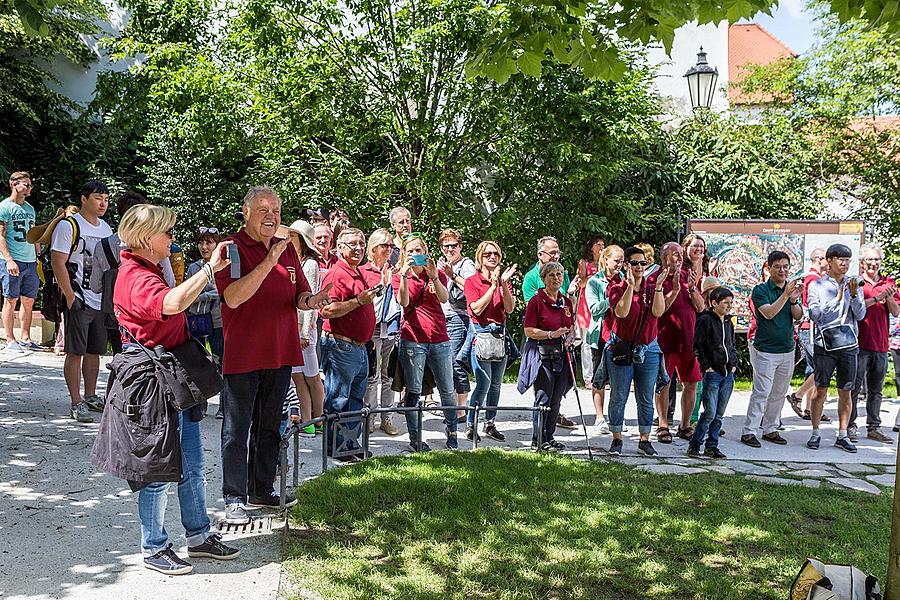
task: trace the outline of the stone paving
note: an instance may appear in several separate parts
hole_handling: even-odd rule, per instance
[[[97,425],[75,424],[67,415],[68,400],[62,376],[62,359],[46,352],[10,358],[0,351],[0,598],[23,599],[114,597],[121,600],[156,597],[191,598],[218,596],[226,589],[228,599],[276,599],[281,583],[281,536],[250,534],[225,536],[243,549],[241,559],[232,562],[194,561],[195,573],[187,578],[166,578],[142,568],[138,548],[139,534],[135,498],[122,481],[95,471],[88,460]],[[897,435],[887,427],[882,430],[896,440],[894,446],[861,439],[857,454],[847,454],[833,446],[835,424],[823,425],[821,450],[805,449],[810,427],[786,408],[783,415],[787,446],[765,445],[757,450],[737,442],[750,393],[736,392],[724,417],[725,436],[719,443],[728,460],[693,459],[686,456],[687,442],[678,438],[670,445],[653,442],[661,456],[650,458],[637,453],[636,407],[630,400],[626,412],[625,455],[615,458],[606,453],[612,438],[597,431],[589,391],[578,391],[594,460],[614,461],[641,469],[655,476],[692,476],[708,473],[738,476],[775,485],[832,487],[874,494],[887,492],[894,485]],[[221,422],[209,417],[202,422],[209,512],[214,521],[222,516],[219,434]],[[528,451],[531,434],[531,412],[509,411],[498,415],[498,428],[508,436],[503,444],[485,438],[481,445]],[[312,478],[321,472],[321,437],[314,439],[300,438],[300,480]],[[404,453],[407,441],[402,418],[394,417],[402,433],[392,438],[375,429],[369,448],[377,455]],[[584,429],[557,431],[557,439],[567,445],[566,453],[587,459]],[[177,551],[184,552],[184,540],[177,509],[177,498],[172,490],[166,525]],[[423,437],[436,450],[444,448],[441,418],[429,412],[424,420]],[[533,395],[520,396],[513,385],[504,385],[500,405],[530,407]],[[581,423],[576,395],[571,391],[563,401],[563,413]],[[887,399],[883,406],[882,422],[893,425],[900,403]],[[464,451],[471,447],[460,425],[460,446]],[[826,404],[827,412],[835,417],[836,400]],[[101,391],[106,369],[101,369]]]

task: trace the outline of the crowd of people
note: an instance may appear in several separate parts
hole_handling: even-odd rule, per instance
[[[208,344],[225,380],[219,403],[225,522],[249,523],[248,506],[290,506],[296,501],[274,490],[280,437],[290,420],[302,424],[304,436],[326,435],[327,452],[336,460],[349,463],[365,458],[361,428],[399,436],[402,423],[385,410],[374,418],[310,423],[318,417],[372,408],[413,407],[433,400],[442,414],[446,448],[456,450],[461,426],[467,439],[506,439],[495,417],[506,367],[519,358],[518,392],[534,389],[533,449],[558,452],[557,427],[576,427],[560,410],[561,398],[576,384],[591,387],[599,434],[611,434],[610,455],[623,453],[626,404],[632,393],[637,407],[638,451],[651,456],[676,436],[688,441],[688,456],[725,458],[718,444],[738,362],[732,306],[734,293],[714,276],[704,239],[696,234],[661,245],[657,264],[653,247],[643,243],[619,246],[593,235],[585,244],[572,280],[562,263],[559,242],[548,235],[536,241],[535,262],[523,275],[524,343],[514,340],[507,325],[516,305],[516,265],[505,263],[502,245],[489,239],[469,244],[475,254],[467,257],[463,237],[451,227],[439,233],[432,250],[425,235],[414,231],[412,212],[401,206],[389,211],[387,226],[367,234],[352,225],[346,210],[312,209],[286,227],[278,194],[267,186],[254,187],[246,193],[235,234],[201,226],[193,239],[198,259],[186,268],[174,240],[175,214],[132,191],[117,197],[118,233],[104,221],[110,193],[103,181],[86,182],[75,210],[61,210],[51,222],[36,226],[28,172],[10,176],[10,196],[0,204],[0,274],[7,353],[40,349],[29,337],[30,314],[41,286],[38,265],[43,245],[49,245],[49,268],[61,295],[64,372],[73,420],[90,423],[106,407],[96,388],[101,354],[135,343],[151,347],[176,347],[192,336]],[[862,247],[860,277],[850,277],[851,249],[838,243],[812,252],[812,269],[804,279],[791,279],[790,257],[779,249],[770,253],[751,299],[753,315],[749,337],[754,386],[739,441],[751,447],[788,443],[779,433],[784,402],[812,424],[807,448],[819,449],[827,389],[834,378],[839,393],[835,447],[854,453],[859,435],[857,408],[861,391],[866,401],[866,437],[879,442],[894,443],[880,428],[881,391],[892,351],[900,393],[900,296],[893,280],[882,274],[882,252],[875,244]],[[203,460],[197,422],[205,416],[192,409],[179,417],[184,477],[178,487],[190,556],[229,559],[239,554],[210,532],[202,474]],[[138,498],[145,566],[170,574],[190,572],[190,565],[172,551],[163,523],[167,483],[142,486]],[[428,452],[415,411],[404,412],[410,452]],[[806,362],[807,382],[790,394],[798,342]],[[474,406],[484,409],[481,431],[476,430]],[[14,311],[18,305],[21,331],[13,331]],[[681,417],[672,431],[677,404]],[[675,381],[683,388],[678,402]],[[581,343],[580,358],[571,349]]]

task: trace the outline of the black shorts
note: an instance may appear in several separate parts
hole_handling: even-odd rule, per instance
[[[857,364],[858,348],[840,350],[829,352],[819,345],[815,345],[813,358],[814,368],[814,380],[817,388],[827,388],[830,384],[832,377],[836,374],[837,389],[852,391],[855,386]]]
[[[64,332],[64,349],[66,353],[81,356],[86,354],[99,355],[104,354],[107,349],[108,336],[106,326],[106,315],[102,312],[85,305],[82,300],[76,298],[71,308],[65,311]]]

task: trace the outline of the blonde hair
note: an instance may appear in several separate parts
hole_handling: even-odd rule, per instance
[[[428,245],[424,238],[417,236],[413,236],[401,241],[401,250],[398,265],[404,265],[408,254],[406,249],[409,244],[415,241],[417,241],[421,243],[424,249],[425,254],[429,253]]]
[[[599,264],[600,269],[605,270],[607,262],[612,254],[616,252],[623,254],[624,258],[624,250],[619,246],[614,244],[604,248],[604,249],[601,253]]]
[[[123,216],[118,229],[118,234],[124,246],[131,249],[149,249],[148,239],[153,235],[165,232],[172,228],[176,221],[176,214],[170,208],[146,204],[139,204],[130,208]]]
[[[654,262],[654,256],[655,252],[653,247],[650,244],[643,242],[634,245],[634,247],[639,248],[644,253],[645,257],[648,262]]]
[[[384,244],[392,245],[393,241],[393,238],[386,228],[378,228],[370,236],[368,241],[366,253],[369,261],[374,261],[374,249],[378,246]]]
[[[482,261],[483,255],[486,250],[487,246],[491,245],[495,247],[499,253],[499,260],[503,261],[502,260],[503,256],[502,251],[499,245],[495,242],[490,240],[486,240],[481,242],[478,246],[476,250],[475,257],[475,262],[476,268],[480,270],[482,267]]]

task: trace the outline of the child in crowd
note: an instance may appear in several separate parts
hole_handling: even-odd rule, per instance
[[[734,373],[738,362],[733,323],[729,314],[733,301],[733,294],[728,288],[720,286],[709,292],[709,308],[698,316],[695,328],[694,351],[703,374],[703,391],[702,395],[703,411],[689,443],[688,456],[696,458],[701,457],[700,446],[705,441],[704,455],[713,458],[726,458],[718,448],[718,441],[724,413],[733,390],[734,382]]]

